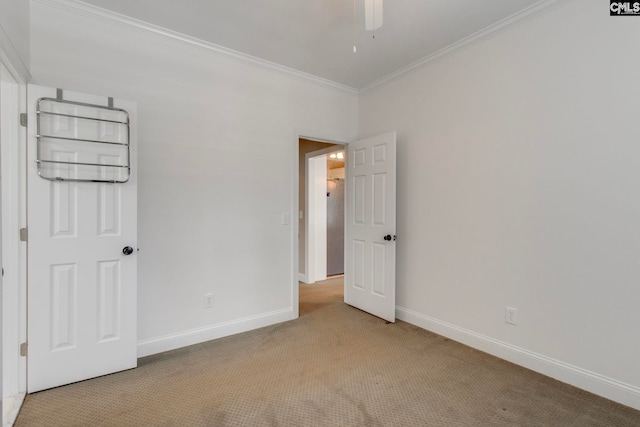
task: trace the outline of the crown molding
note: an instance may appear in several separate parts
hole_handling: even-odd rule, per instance
[[[31,82],[31,75],[28,68],[23,61],[20,55],[2,26],[0,24],[0,60],[14,77],[17,80],[25,84]]]
[[[419,60],[385,76],[360,89],[359,94],[363,93],[376,87],[396,79],[417,69],[425,66],[450,55],[460,49],[487,39],[546,13],[559,6],[573,0],[542,0],[502,20],[445,47]]]
[[[292,77],[308,81],[322,86],[357,95],[358,89],[326,79],[250,55],[168,29],[134,18],[127,16],[76,0],[31,0],[35,3],[55,8],[113,25],[171,41],[176,43],[201,49],[217,55],[229,57],[288,75]]]

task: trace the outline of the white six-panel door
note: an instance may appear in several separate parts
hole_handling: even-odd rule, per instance
[[[358,141],[349,144],[346,164],[347,196],[345,206],[346,227],[345,234],[345,293],[344,298],[346,303],[391,322],[395,322],[395,260],[396,246],[395,242],[396,224],[396,134],[394,132]]]
[[[56,113],[40,117],[40,133],[52,136],[38,150],[36,106],[38,99],[45,97],[56,98],[56,89],[30,85],[28,89],[28,158],[27,162],[28,210],[28,391],[32,392],[135,367],[137,362],[136,336],[137,214],[135,104],[115,99],[112,106],[127,110],[131,124],[130,137],[122,124],[117,124],[124,114],[50,101],[45,108]],[[109,98],[64,91],[62,99],[106,106]],[[131,164],[131,174],[122,168],[79,166],[75,162],[103,164]],[[48,177],[59,177],[63,180],[48,180],[38,175],[36,160],[39,156],[61,162],[42,164],[41,174]],[[125,183],[75,182],[69,178],[88,178],[93,176],[98,180],[129,180]],[[131,157],[126,159],[127,151],[117,142],[128,141]],[[75,139],[116,142],[114,143],[84,143]],[[127,245],[135,249],[131,255],[124,255],[123,250]],[[99,117],[105,121],[78,118],[73,116]]]

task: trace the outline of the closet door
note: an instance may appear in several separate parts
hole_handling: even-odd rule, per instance
[[[28,217],[28,393],[135,367],[137,363],[137,277],[137,236],[136,105],[130,102],[31,85],[28,89],[28,152],[27,171]]]

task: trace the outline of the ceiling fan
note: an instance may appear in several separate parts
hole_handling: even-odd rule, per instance
[[[380,28],[383,24],[383,0],[364,0],[365,20],[365,29],[368,31],[374,31]],[[357,54],[357,50],[355,42],[357,7],[356,8],[357,0],[354,0],[354,39],[353,52]],[[375,32],[372,37],[375,38]]]

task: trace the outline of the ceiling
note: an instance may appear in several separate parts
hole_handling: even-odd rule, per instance
[[[327,157],[327,169],[331,170],[336,169],[344,168],[345,167],[345,163],[344,158],[342,159],[333,159],[328,156]]]
[[[256,57],[357,89],[361,89],[382,78],[534,4],[540,0],[385,0],[384,5],[384,24],[374,35],[364,30],[364,0],[356,0],[356,22],[354,27],[354,0],[82,0],[91,4]],[[354,40],[357,47],[357,53],[353,53]]]

